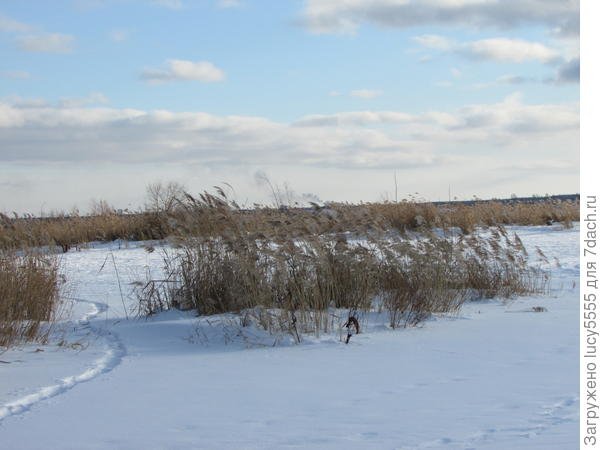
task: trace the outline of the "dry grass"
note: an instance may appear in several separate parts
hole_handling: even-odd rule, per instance
[[[57,213],[50,217],[9,217],[0,213],[0,248],[13,249],[50,245],[59,247],[64,251],[91,241],[162,239],[185,230],[191,234],[209,237],[221,236],[225,238],[241,225],[249,233],[273,236],[290,234],[309,235],[350,231],[361,232],[365,231],[365,220],[369,221],[367,228],[405,231],[458,227],[465,233],[472,233],[477,227],[514,224],[519,225],[543,225],[561,223],[568,227],[579,218],[579,202],[561,201],[549,199],[532,202],[487,202],[435,204],[414,201],[356,204],[333,203],[312,208],[278,208],[256,207],[250,210],[245,210],[232,203],[228,212],[211,210],[207,215],[202,203],[209,205],[223,200],[223,196],[212,197],[205,194],[196,199],[186,195],[181,185],[171,183],[166,185],[157,184],[148,186],[148,202],[144,211],[120,213],[105,202],[95,202],[92,215],[81,215],[76,211],[69,213]]]
[[[51,328],[47,325],[52,322],[59,304],[59,283],[57,262],[55,258],[39,254],[21,254],[3,251],[0,256],[0,348],[7,348],[28,341],[45,341]]]
[[[60,247],[64,253],[72,248],[88,242],[97,241],[112,241],[118,239],[133,240],[161,239],[167,236],[170,231],[166,223],[168,218],[164,214],[149,212],[130,214],[120,214],[108,211],[99,215],[81,216],[75,213],[68,214],[60,213],[50,217],[39,218],[27,217],[10,217],[0,214],[0,248],[9,249],[19,249],[31,247],[50,246]]]
[[[454,313],[466,300],[485,297],[508,297],[545,290],[545,274],[527,265],[527,255],[518,237],[510,237],[501,226],[485,236],[462,233],[457,237],[428,231],[425,222],[415,225],[423,231],[409,237],[405,232],[413,226],[391,227],[387,214],[392,211],[400,224],[414,219],[415,215],[437,220],[432,206],[410,205],[411,211],[393,208],[389,205],[344,205],[311,211],[263,209],[248,213],[229,203],[222,192],[219,196],[204,194],[198,198],[189,197],[181,206],[174,229],[179,250],[165,257],[167,279],[148,284],[139,292],[141,311],[147,315],[172,306],[184,309],[194,309],[201,315],[238,313],[242,326],[254,324],[272,332],[288,332],[299,342],[305,333],[321,334],[336,326],[333,313],[343,309],[347,315],[337,321],[345,322],[348,317],[360,317],[376,309],[388,313],[390,327],[415,325],[434,313]]]
[[[515,201],[511,202],[485,201],[477,201],[469,204],[451,203],[436,205],[429,203],[404,202],[396,203],[370,204],[366,206],[371,209],[377,211],[386,218],[391,226],[400,230],[439,227],[458,227],[465,233],[470,233],[478,227],[485,226],[508,225],[547,225],[555,223],[560,223],[569,228],[572,223],[579,220],[579,202],[563,201],[548,199],[532,202]]]

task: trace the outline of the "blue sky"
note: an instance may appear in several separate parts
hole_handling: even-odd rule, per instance
[[[313,194],[324,200],[374,201],[391,196],[395,171],[400,179],[400,196],[416,192],[431,201],[447,197],[448,187],[460,198],[574,192],[578,190],[579,64],[578,2],[563,1],[449,0],[437,1],[360,0],[254,1],[131,0],[0,1],[0,210],[31,211],[86,207],[91,198],[104,198],[119,207],[141,206],[146,184],[157,180],[182,182],[194,193],[225,181],[234,185],[240,201],[265,201],[268,194],[255,175],[264,172],[277,184],[288,183],[298,196]]]

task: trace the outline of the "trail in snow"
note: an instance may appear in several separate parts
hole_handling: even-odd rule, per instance
[[[119,365],[126,352],[124,345],[117,335],[105,328],[92,325],[92,320],[108,310],[108,304],[77,298],[70,298],[74,301],[91,305],[91,310],[84,314],[78,321],[79,331],[87,330],[104,341],[105,349],[103,356],[94,361],[92,365],[83,372],[77,375],[65,377],[57,384],[44,387],[33,393],[0,406],[0,423],[8,417],[24,413],[29,410],[35,405],[43,401],[61,394],[71,389],[78,384],[89,381],[101,374],[109,372]]]
[[[118,275],[116,265],[122,270],[131,266],[143,271],[136,263],[140,261],[138,248],[148,243],[128,243],[124,249],[120,241],[107,244],[91,243],[87,250],[70,252],[64,256],[64,271],[70,284],[69,291],[75,295],[67,298],[81,305],[89,305],[89,309],[71,323],[75,328],[71,336],[75,335],[78,339],[86,334],[94,340],[100,342],[102,347],[102,355],[91,362],[86,370],[79,374],[66,377],[62,374],[55,379],[58,383],[43,387],[34,392],[0,404],[0,424],[8,417],[20,414],[29,410],[33,405],[66,392],[76,385],[90,380],[117,367],[126,353],[125,345],[113,328],[109,329],[97,320],[105,313],[107,320],[123,318],[119,315],[110,314],[118,305],[117,300],[122,301],[123,294],[120,290],[119,281],[114,277]],[[102,270],[113,250],[120,250],[120,257],[115,261],[114,257],[115,270]],[[143,251],[145,266],[157,266],[160,271],[161,264],[150,264],[151,260],[161,261],[161,255],[150,255]],[[125,274],[137,279],[137,274],[129,274],[125,269]],[[37,384],[42,387],[47,381]],[[74,369],[71,373],[77,373]]]

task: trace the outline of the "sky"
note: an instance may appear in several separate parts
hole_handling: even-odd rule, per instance
[[[292,201],[374,201],[418,198],[427,201],[572,193],[579,192],[579,2],[566,0],[83,0],[0,0],[0,211],[39,214],[77,207],[84,212],[92,200],[105,200],[118,208],[136,209],[142,206],[149,183],[177,181],[194,194],[228,182],[232,187],[230,195],[242,204],[272,201],[265,179],[289,191]]]

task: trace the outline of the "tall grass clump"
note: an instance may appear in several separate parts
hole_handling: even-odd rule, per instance
[[[53,321],[59,304],[59,279],[56,259],[44,255],[31,253],[23,254],[7,251],[0,251],[0,348],[6,348],[29,341],[36,341],[43,342],[47,340],[50,330],[49,324]]]
[[[425,228],[409,237],[400,230],[389,229],[386,215],[379,210],[343,206],[325,211],[319,208],[301,214],[268,210],[252,213],[244,212],[221,192],[216,196],[206,193],[197,198],[188,196],[178,212],[175,244],[177,249],[165,256],[166,279],[156,283],[148,283],[139,294],[142,313],[150,314],[171,307],[196,310],[199,315],[234,313],[243,327],[253,324],[272,332],[287,332],[298,342],[304,333],[319,334],[340,326],[351,317],[358,320],[374,310],[386,314],[391,327],[416,325],[434,313],[456,313],[465,301],[485,297],[509,297],[544,290],[546,279],[543,272],[529,265],[525,248],[517,236],[510,236],[501,226],[486,233],[445,234],[442,228],[432,230]],[[343,231],[352,217],[350,231]]]

